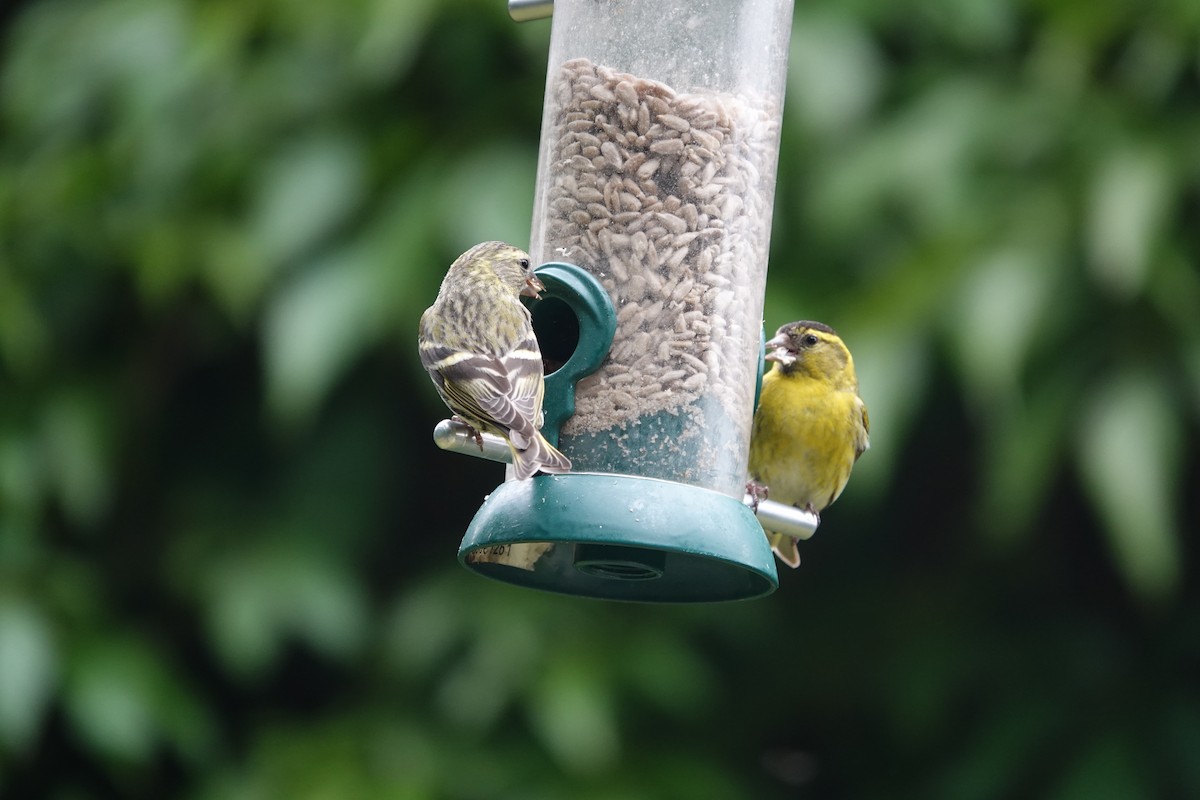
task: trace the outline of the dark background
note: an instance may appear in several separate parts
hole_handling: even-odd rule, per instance
[[[800,2],[796,10],[765,324],[812,317],[835,326],[854,350],[873,425],[872,448],[775,595],[747,603],[686,607],[623,605],[553,596],[485,581],[456,565],[457,542],[501,468],[435,449],[429,434],[444,412],[415,355],[415,325],[452,258],[480,239],[528,240],[549,22],[511,23],[502,0],[41,0],[4,6],[0,55],[0,796],[6,798],[520,798],[1179,798],[1200,796],[1200,600],[1196,579],[1200,408],[1200,11],[1189,1],[955,0]]]

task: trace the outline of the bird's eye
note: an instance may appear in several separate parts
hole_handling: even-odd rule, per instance
[[[819,339],[815,335],[810,333],[804,336],[802,340],[804,345],[810,347],[814,346],[818,343]]]
[[[528,258],[521,258],[519,261],[521,268],[525,270],[528,270],[530,266],[530,262]]]

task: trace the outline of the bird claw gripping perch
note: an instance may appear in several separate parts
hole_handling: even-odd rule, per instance
[[[815,534],[820,522],[819,515],[805,509],[801,509],[765,498],[765,492],[760,499],[748,490],[743,499],[743,503],[751,509],[764,529],[783,534],[799,540],[807,540]]]

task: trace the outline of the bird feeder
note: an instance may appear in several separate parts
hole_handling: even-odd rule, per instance
[[[481,574],[520,585],[597,598],[671,602],[732,600],[762,596],[778,586],[774,561],[761,526],[744,499],[749,437],[761,367],[762,314],[793,0],[556,0],[553,15],[530,252],[548,292],[530,307],[547,371],[544,434],[573,460],[572,473],[505,481],[488,497],[469,527],[458,553],[463,565]],[[447,421],[435,433],[440,445],[465,452],[479,449],[465,431]],[[533,18],[551,4],[511,0],[513,18]],[[501,442],[490,442],[498,461],[507,455]]]

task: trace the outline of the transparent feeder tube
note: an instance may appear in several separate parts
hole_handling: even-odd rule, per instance
[[[559,446],[572,458],[576,471],[609,472],[679,481],[742,498],[755,387],[792,7],[793,0],[555,0],[531,245],[535,262],[568,261],[588,270],[607,289],[616,310],[619,328],[603,366],[576,386],[576,412],[561,429]]]

